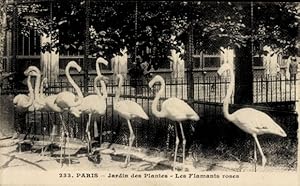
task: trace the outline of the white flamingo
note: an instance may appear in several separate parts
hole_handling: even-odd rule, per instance
[[[257,135],[266,134],[266,133],[273,134],[283,137],[287,136],[284,130],[277,124],[275,122],[271,117],[264,113],[260,111],[256,110],[252,108],[242,108],[231,114],[229,112],[229,105],[230,97],[233,93],[235,81],[234,72],[232,66],[226,63],[219,68],[218,73],[221,76],[225,71],[229,70],[230,74],[230,78],[231,80],[225,97],[223,101],[223,109],[224,117],[245,132],[251,134],[255,140],[254,149],[254,158],[256,163],[257,159],[256,150],[256,146],[256,144],[258,148],[262,158],[262,166],[264,167],[266,163],[266,158],[263,153],[262,149],[258,140]]]
[[[44,105],[39,102],[39,98],[40,94],[39,95],[41,83],[41,71],[35,66],[30,66],[29,69],[34,76],[36,77],[35,81],[34,94],[34,99],[33,104],[29,107],[29,111],[41,111],[43,109]]]
[[[44,84],[48,81],[47,78],[44,78],[41,84],[40,90],[40,94],[36,99],[39,104],[44,106],[43,107],[42,110],[45,111],[50,112],[61,113],[64,111],[54,103],[57,97],[57,94],[49,95],[50,96],[45,96],[43,92]],[[52,144],[54,144],[54,136],[56,129],[56,124],[53,124],[52,130],[50,136],[51,134],[51,143],[45,147],[45,152],[47,149]],[[60,118],[62,123],[63,123],[62,118]]]
[[[49,105],[48,103],[48,106],[54,106],[53,110],[59,113],[63,128],[62,133],[61,148],[60,159],[62,165],[62,144],[65,134],[66,136],[66,143],[69,144],[69,134],[65,124],[62,117],[62,112],[65,111],[69,111],[76,117],[80,117],[80,111],[79,113],[77,109],[73,109],[77,106],[81,104],[83,99],[83,95],[80,89],[73,79],[71,77],[69,72],[71,67],[76,69],[79,73],[81,71],[81,67],[74,61],[70,61],[67,65],[65,69],[66,76],[68,80],[73,87],[75,89],[78,96],[75,96],[72,92],[66,91],[64,91],[54,96],[55,100],[54,101],[54,105]],[[68,154],[69,165],[71,163],[70,156],[70,154]],[[53,98],[54,97],[50,98],[53,99]]]
[[[129,140],[129,147],[127,155],[125,161],[125,166],[126,168],[130,161],[130,154],[133,142],[135,138],[135,137],[131,124],[130,120],[137,117],[142,118],[146,120],[149,120],[149,118],[140,105],[130,100],[119,100],[120,96],[121,89],[123,84],[123,76],[120,74],[117,75],[118,85],[118,89],[117,89],[115,101],[113,106],[114,110],[115,111],[122,117],[127,120],[128,125],[130,133]]]
[[[94,83],[94,88],[96,92],[96,95],[91,95],[84,97],[82,103],[78,106],[75,108],[81,113],[87,113],[89,117],[88,120],[86,128],[86,132],[88,136],[88,152],[89,154],[91,137],[90,134],[90,129],[89,131],[92,114],[104,115],[106,110],[106,103],[107,93],[106,86],[104,82],[104,81],[108,80],[108,78],[102,75],[99,67],[101,63],[105,65],[109,64],[108,63],[105,59],[101,57],[97,59],[96,64],[96,69],[98,76],[95,78]],[[97,86],[97,81],[100,81],[102,90],[102,96]]]
[[[33,87],[31,83],[31,79],[32,73],[28,67],[24,72],[25,75],[28,76],[27,79],[27,83],[28,91],[29,91],[28,95],[22,94],[18,94],[18,95],[14,97],[13,102],[14,106],[18,109],[23,110],[23,109],[27,109],[33,104],[34,98],[34,91]]]
[[[149,82],[149,86],[151,89],[156,82],[160,83],[161,87],[154,100],[153,99],[152,108],[152,112],[156,117],[161,118],[167,118],[174,121],[178,122],[180,127],[182,136],[183,144],[183,164],[184,166],[185,158],[185,149],[186,141],[182,125],[182,121],[187,120],[192,120],[196,121],[200,120],[198,115],[187,103],[182,100],[175,97],[169,98],[163,102],[161,107],[161,111],[158,111],[158,104],[160,97],[164,94],[165,86],[165,82],[164,80],[161,76],[157,75]],[[179,141],[177,128],[175,124],[175,132],[176,138],[175,145],[175,153],[174,157],[173,170],[175,170],[175,166],[176,160]]]

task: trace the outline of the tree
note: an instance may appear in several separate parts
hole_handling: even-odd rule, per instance
[[[236,103],[252,103],[253,96],[252,91],[252,55],[261,51],[263,45],[270,45],[273,49],[280,48],[287,54],[295,53],[296,47],[296,40],[298,33],[297,4],[292,2],[262,3],[258,2],[252,3],[248,2],[242,3],[232,2],[169,1],[139,2],[123,1],[91,1],[90,36],[90,50],[96,56],[103,56],[109,59],[113,53],[118,53],[120,48],[127,47],[130,54],[134,54],[137,45],[137,53],[142,52],[138,49],[148,47],[152,49],[150,56],[156,58],[152,64],[156,67],[166,62],[170,49],[177,48],[178,42],[184,42],[187,47],[188,30],[193,29],[193,46],[200,51],[216,51],[223,47],[236,49],[236,84],[235,99]],[[50,8],[43,4],[26,6],[27,10],[20,13],[20,22],[24,32],[34,28],[44,33],[52,33],[54,39],[60,42],[54,42],[43,49],[49,50],[53,47],[58,47],[60,51],[69,50],[82,50],[84,45],[84,32],[80,25],[84,25],[84,0],[53,1],[53,15],[52,20],[44,16]],[[188,57],[188,62],[191,69],[192,58]],[[31,12],[35,16],[23,16]]]
[[[5,44],[4,39],[5,34],[6,20],[6,2],[5,0],[1,0],[0,2],[0,65],[3,62],[4,42]],[[2,76],[2,72],[3,70],[1,65],[0,66],[0,76],[1,76]],[[3,77],[1,77],[0,78],[1,79]]]

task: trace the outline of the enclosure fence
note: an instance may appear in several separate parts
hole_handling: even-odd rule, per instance
[[[226,78],[212,77],[200,77],[195,79],[194,84],[195,96],[192,100],[187,98],[187,84],[186,80],[182,80],[166,79],[166,85],[164,88],[164,95],[160,98],[159,107],[164,100],[170,97],[176,97],[185,100],[200,115],[200,121],[196,122],[188,121],[184,122],[185,126],[184,130],[189,134],[194,133],[196,136],[190,135],[187,136],[189,142],[200,140],[202,143],[206,141],[211,144],[214,141],[230,139],[235,131],[237,136],[242,134],[239,132],[223,118],[222,107],[222,101],[227,91],[230,79]],[[174,122],[169,120],[156,118],[152,113],[151,106],[153,100],[160,87],[157,83],[151,90],[148,86],[149,79],[140,79],[138,80],[126,80],[121,90],[121,99],[131,100],[141,105],[150,118],[149,120],[136,119],[132,121],[136,137],[135,146],[139,146],[168,149],[173,147],[174,141]],[[96,121],[96,129],[100,135],[100,142],[109,142],[123,144],[127,144],[129,132],[125,120],[119,117],[113,110],[115,95],[118,87],[116,80],[112,79],[106,84],[108,93],[106,113],[102,116],[93,116],[92,121]],[[296,101],[296,80],[291,80],[279,78],[261,78],[263,79],[256,78],[253,82],[254,106],[266,103],[269,107],[272,102],[283,103]],[[61,124],[57,113],[36,111],[23,113],[15,110],[16,121],[21,125],[22,134],[28,132],[32,135],[49,135],[53,126],[57,126],[57,134],[59,134]],[[287,132],[290,137],[295,138],[297,129],[296,114],[286,111],[286,107],[281,110],[263,107],[264,111],[271,115]],[[63,116],[69,131],[72,138],[84,139],[87,119],[87,115],[82,114],[80,118],[76,118],[68,113],[64,113]],[[48,87],[44,89],[45,96],[55,94],[67,90],[76,93],[73,87],[67,81],[49,82]],[[88,94],[94,94],[93,80],[90,80],[88,88]],[[79,79],[77,83],[83,92],[83,82]],[[1,89],[1,94],[8,93],[6,89]],[[94,127],[90,128],[92,135],[95,132]],[[232,112],[238,108],[232,107]],[[260,110],[260,105],[256,107]],[[230,102],[233,103],[233,97]]]

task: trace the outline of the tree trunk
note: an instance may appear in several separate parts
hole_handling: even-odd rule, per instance
[[[4,63],[3,62],[3,60],[4,48],[5,30],[4,30],[6,26],[6,2],[5,0],[1,0],[0,3],[0,64]],[[0,74],[0,78],[2,75],[3,67],[4,66],[0,65],[0,69],[1,73]]]
[[[247,41],[247,46],[235,49],[235,56],[236,54],[235,63],[235,84],[234,103],[237,104],[252,104],[253,102],[253,73],[252,64],[251,45],[251,41],[249,41],[248,43]]]
[[[189,28],[188,39],[187,56],[187,66],[188,70],[187,75],[187,91],[188,101],[191,102],[194,100],[194,87],[193,70],[193,58],[192,58],[194,50],[193,43],[193,28],[192,24]]]

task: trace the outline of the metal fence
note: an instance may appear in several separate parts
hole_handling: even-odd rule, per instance
[[[229,81],[227,78],[212,77],[204,78],[200,77],[195,79],[194,84],[194,99],[189,99],[189,103],[194,110],[198,113],[201,119],[197,122],[186,121],[184,130],[188,133],[188,143],[199,141],[212,144],[219,141],[231,140],[233,136],[241,136],[241,132],[234,126],[229,124],[223,117],[222,110],[222,100],[226,93]],[[156,93],[161,86],[157,85],[151,91],[148,86],[148,79],[142,79],[140,80],[126,80],[121,90],[121,99],[126,99],[134,101],[142,106],[150,118],[147,122],[141,119],[136,119],[132,122],[136,137],[135,145],[140,146],[158,148],[172,148],[174,143],[174,126],[172,121],[165,119],[159,119],[154,116],[151,111],[151,105]],[[290,137],[296,138],[297,124],[296,115],[291,112],[287,112],[285,108],[280,109],[270,107],[270,102],[287,103],[285,102],[295,101],[296,92],[295,85],[295,80],[279,79],[266,79],[256,79],[253,81],[254,87],[254,99],[256,104],[252,106],[269,114],[285,129]],[[111,79],[107,85],[108,97],[106,103],[108,107],[104,116],[94,116],[92,121],[96,120],[102,143],[104,141],[123,144],[127,144],[129,132],[125,120],[119,117],[113,110],[114,99],[117,88],[117,82]],[[22,125],[21,128],[25,134],[29,130],[31,134],[40,135],[49,135],[53,125],[61,126],[57,113],[35,111],[37,112],[27,113],[25,118],[20,117],[16,113],[16,122]],[[186,80],[182,80],[166,79],[165,92],[160,101],[160,105],[166,99],[170,97],[177,97],[187,101],[187,84]],[[79,119],[67,113],[63,114],[72,138],[76,138],[83,139],[85,135],[85,128],[87,120],[87,115],[82,115]],[[74,88],[67,82],[63,81],[55,82],[51,82],[44,92],[47,95],[55,94],[65,90],[75,92]],[[93,80],[89,82],[88,94],[94,94]],[[243,106],[233,105],[230,110],[233,111]],[[83,92],[83,82],[80,80],[75,82],[77,82]],[[264,106],[264,101],[268,102],[268,107]],[[93,126],[90,133],[94,133]],[[233,98],[230,102],[233,103]]]

